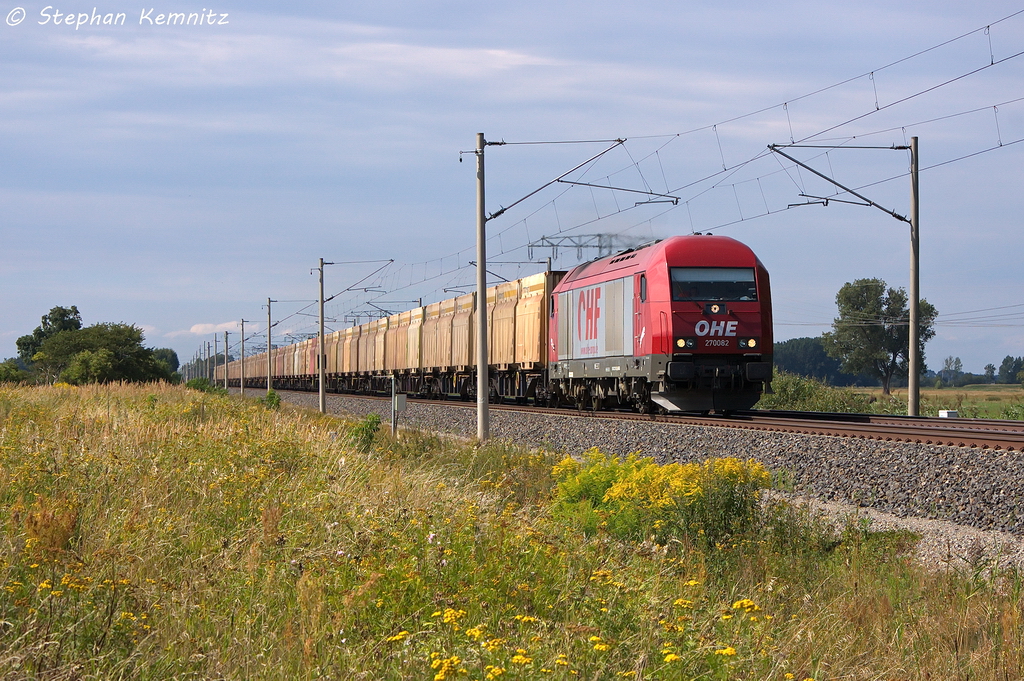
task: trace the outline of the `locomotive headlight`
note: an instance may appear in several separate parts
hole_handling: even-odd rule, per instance
[[[755,338],[745,338],[739,340],[739,346],[742,348],[756,348],[758,345],[758,340]]]
[[[682,338],[680,338],[676,340],[676,346],[680,348],[682,348],[686,347],[686,340]]]
[[[704,303],[704,313],[710,315],[725,315],[730,314],[726,304],[717,302]]]

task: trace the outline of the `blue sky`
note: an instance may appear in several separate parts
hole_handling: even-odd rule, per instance
[[[916,134],[921,145],[922,294],[940,310],[937,334],[926,349],[930,368],[953,354],[972,372],[1024,351],[1024,310],[1021,289],[1024,142],[1024,66],[1024,13],[1006,2],[805,3],[529,2],[490,6],[465,2],[376,4],[228,2],[211,9],[225,25],[149,25],[139,17],[204,9],[177,1],[159,5],[116,0],[102,4],[0,3],[0,109],[5,131],[0,138],[0,357],[16,355],[15,343],[52,305],[78,305],[85,322],[126,321],[145,328],[148,345],[174,348],[185,361],[216,331],[236,331],[242,317],[262,334],[267,296],[275,297],[276,340],[315,330],[305,302],[317,296],[316,261],[396,261],[340,296],[327,305],[334,329],[372,304],[398,311],[415,299],[434,301],[473,281],[475,193],[473,156],[458,163],[479,132],[506,142],[627,139],[569,179],[678,196],[679,204],[636,204],[642,195],[553,185],[489,223],[491,259],[525,262],[528,243],[543,236],[615,233],[638,239],[708,231],[734,236],[752,246],[772,273],[778,339],[821,334],[835,317],[834,292],[855,278],[880,277],[895,287],[908,285],[908,227],[879,210],[840,203],[788,208],[835,189],[765,151],[768,144],[793,140],[838,145],[899,146]],[[494,146],[487,149],[488,211],[508,205],[611,144]],[[889,209],[906,214],[909,204],[908,156],[904,151],[802,149],[791,153]],[[328,267],[328,293],[350,289],[380,266],[368,263]],[[43,15],[91,13],[125,13],[120,26],[55,25]],[[492,269],[508,279],[536,271],[533,265],[505,264]],[[556,266],[575,265],[575,252],[561,252]]]

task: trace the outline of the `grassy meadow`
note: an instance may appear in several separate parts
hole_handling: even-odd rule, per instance
[[[837,531],[799,509],[760,498],[772,476],[755,462],[721,458],[711,450],[703,464],[661,466],[635,456],[620,460],[592,451],[574,462],[553,452],[471,443],[407,431],[396,441],[371,421],[356,422],[169,386],[0,387],[0,679],[697,679],[840,680],[939,679],[1006,680],[1024,678],[1024,579],[978,559],[960,571],[928,573],[907,557],[916,537],[852,524]]]

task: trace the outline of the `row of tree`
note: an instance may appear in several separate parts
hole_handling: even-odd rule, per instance
[[[168,348],[156,349],[148,348],[143,345],[145,339],[142,330],[136,326],[122,323],[99,323],[83,328],[81,315],[76,306],[53,308],[41,318],[41,324],[30,333],[17,339],[18,358],[7,360],[0,365],[0,381],[33,381],[50,383],[59,380],[74,384],[114,382],[118,381],[141,382],[164,380],[173,381],[177,379],[178,359],[174,350]]]
[[[818,379],[834,386],[876,385],[880,382],[885,394],[907,379],[909,360],[909,301],[905,290],[888,287],[882,279],[860,279],[844,285],[835,296],[839,315],[833,321],[832,330],[816,338],[798,338],[775,344],[773,361],[781,370]],[[939,372],[929,372],[924,362],[924,344],[935,335],[934,326],[937,310],[925,300],[921,300],[919,310],[919,347],[922,377],[934,379],[941,385],[960,386],[975,383],[1024,383],[1024,358],[1006,356],[998,369],[992,364],[986,365],[984,375],[965,373],[960,357],[946,357]]]

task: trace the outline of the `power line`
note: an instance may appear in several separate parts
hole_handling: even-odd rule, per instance
[[[653,156],[657,158],[663,176],[665,175],[659,152],[680,137],[702,131],[713,130],[717,133],[717,127],[731,123],[781,107],[789,114],[789,104],[806,99],[865,77],[869,77],[874,85],[875,74],[983,31],[988,31],[995,26],[1024,13],[1021,9],[988,24],[944,41],[864,73],[789,99],[784,102],[722,120],[716,123],[669,135],[648,135],[632,136],[636,140],[667,138],[664,144],[637,161],[623,142],[622,146],[631,163],[618,170],[608,174],[609,178],[619,173],[635,169],[645,187],[650,188],[640,164]],[[785,167],[771,173],[758,175],[754,178],[726,184],[739,171],[764,157],[767,152],[762,149],[745,161],[716,171],[680,186],[676,192],[713,181],[711,185],[698,190],[684,202],[688,209],[691,202],[717,189],[731,189],[739,210],[739,218],[720,222],[709,227],[701,226],[700,231],[714,231],[732,225],[757,219],[791,209],[790,207],[770,209],[762,187],[760,191],[765,204],[765,210],[745,214],[739,203],[735,188],[740,184],[756,182],[760,185],[761,180],[786,171]],[[391,282],[382,296],[447,277],[451,285],[455,274],[466,271],[469,265],[462,265],[462,254],[473,249],[468,247],[447,255],[418,263],[409,263],[390,269]],[[518,228],[529,229],[525,221],[550,208],[554,210],[559,235],[635,210],[637,206],[622,207],[603,215],[598,211],[597,218],[580,222],[563,228],[558,218],[558,201],[574,188],[570,186],[549,201],[539,206],[522,219],[491,235],[488,242],[501,244],[499,254],[514,253],[525,248],[526,244],[505,248],[501,237]],[[976,74],[986,69],[1021,56],[1024,52],[1018,52],[997,61],[991,53],[989,64],[966,72],[883,105],[877,103],[877,86],[875,106],[873,110],[824,129],[802,139],[814,139],[882,110],[887,109]],[[916,127],[1022,101],[1024,97],[1005,101],[992,107],[984,107],[933,118],[912,124]],[[571,140],[500,142],[494,144],[523,145],[601,143],[617,143],[621,140],[596,140]],[[1004,143],[1000,141],[998,145],[922,168],[928,170],[976,156],[1006,146],[1018,144],[1022,139]],[[645,223],[650,224],[675,208],[671,207],[626,228],[633,229]],[[906,172],[856,188],[861,189],[905,177]],[[589,162],[582,163],[584,175],[591,172],[595,166]],[[898,130],[908,126],[902,126],[872,133],[865,133],[860,137]],[[409,271],[409,284],[403,284],[398,280],[404,271]],[[445,260],[456,259],[456,266],[445,270]],[[437,263],[437,274],[428,273],[431,263]],[[416,280],[416,267],[424,268],[420,279]],[[499,210],[492,217],[503,214],[511,205]],[[279,323],[297,315],[297,313],[279,321]],[[335,298],[347,291],[342,291],[330,298]]]

